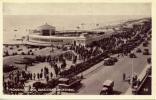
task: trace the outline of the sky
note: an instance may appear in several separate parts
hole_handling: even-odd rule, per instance
[[[141,15],[150,16],[151,12],[151,4],[149,3],[4,3],[3,5],[3,9],[4,15]]]

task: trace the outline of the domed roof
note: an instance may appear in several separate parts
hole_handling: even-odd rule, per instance
[[[39,30],[51,29],[55,29],[55,27],[50,25],[46,23],[45,24],[38,27]]]

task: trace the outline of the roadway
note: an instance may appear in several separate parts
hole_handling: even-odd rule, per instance
[[[152,55],[144,55],[141,53],[135,53],[137,57],[138,58],[133,58],[133,62],[131,57],[130,59],[128,56],[120,57],[119,56],[119,61],[113,66],[107,66],[101,65],[103,66],[97,66],[97,68],[96,70],[91,72],[86,75],[85,74],[85,79],[83,80],[82,81],[83,86],[82,87],[79,91],[78,94],[98,95],[99,94],[101,89],[102,89],[102,84],[105,80],[110,79],[110,80],[114,80],[115,84],[114,88],[115,94],[122,94],[126,92],[126,91],[129,87],[129,83],[125,81],[122,80],[122,76],[125,72],[127,77],[131,75],[132,69],[132,62],[133,64],[133,72],[138,74],[139,75],[146,65],[147,63],[147,58],[151,56]],[[140,47],[142,50],[146,47],[142,47],[142,45],[138,47]],[[149,44],[149,48],[150,50],[150,46]],[[102,62],[99,63],[103,63],[103,60]],[[98,63],[97,65],[99,65]]]

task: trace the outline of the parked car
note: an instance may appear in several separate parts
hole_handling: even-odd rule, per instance
[[[110,57],[110,60],[114,61],[112,62],[117,62],[119,60],[115,57]]]
[[[149,41],[147,41],[142,44],[144,45],[142,46],[147,47],[149,43],[147,42]]]
[[[151,64],[151,58],[147,58],[147,63],[150,64]]]
[[[144,49],[143,54],[144,55],[150,55],[149,50],[150,49]]]
[[[58,85],[60,90],[66,92],[76,92],[79,88],[79,87],[81,84],[81,80],[78,76],[77,78],[60,78],[59,80],[59,84]]]
[[[106,66],[110,66],[115,64],[115,62],[110,58],[108,58],[104,60],[104,65]]]
[[[142,51],[139,47],[136,51],[137,53],[141,53]]]
[[[134,53],[130,53],[129,56],[131,58],[136,58],[137,57]]]

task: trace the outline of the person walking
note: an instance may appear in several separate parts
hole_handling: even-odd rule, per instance
[[[33,78],[32,73],[30,73],[30,78],[32,81]]]
[[[127,74],[123,73],[123,81],[125,81],[126,75]]]
[[[53,76],[53,73],[52,72],[50,74],[52,80]]]
[[[43,71],[43,67],[41,70],[41,74]]]
[[[49,79],[49,76],[46,76],[46,80],[48,83]]]
[[[40,74],[40,79],[42,79],[42,75],[43,76],[41,72]]]
[[[40,76],[38,72],[37,75],[38,81],[40,78]]]
[[[34,77],[34,81],[36,77],[36,76],[35,72],[34,75],[33,74]]]

